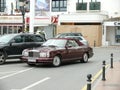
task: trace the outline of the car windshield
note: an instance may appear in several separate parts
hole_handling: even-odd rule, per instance
[[[4,35],[0,37],[0,43],[7,43],[16,35],[12,35],[8,34],[6,35]]]
[[[68,40],[58,39],[49,39],[51,40],[47,40],[43,45],[44,46],[51,46],[64,47],[67,41]]]

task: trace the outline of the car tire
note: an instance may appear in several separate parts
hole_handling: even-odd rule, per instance
[[[88,54],[86,53],[84,53],[82,58],[82,62],[85,63],[89,62],[88,61]]]
[[[5,54],[2,52],[0,52],[0,65],[5,63],[6,59]]]
[[[53,59],[53,64],[52,62],[53,66],[57,67],[60,66],[61,62],[61,60],[60,56],[55,56]]]

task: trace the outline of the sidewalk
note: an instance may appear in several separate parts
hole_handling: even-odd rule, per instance
[[[97,80],[96,86],[95,84],[94,90],[120,90],[120,61],[118,62],[114,62],[113,64],[113,68],[108,67],[108,71],[107,69],[105,77],[107,79],[104,81],[103,82],[101,77],[100,76],[101,80],[100,78],[98,82]]]

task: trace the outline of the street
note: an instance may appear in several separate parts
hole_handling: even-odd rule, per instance
[[[0,90],[81,90],[87,82],[87,74],[92,74],[93,77],[102,67],[102,61],[105,60],[106,62],[106,64],[110,64],[110,54],[113,53],[113,58],[114,62],[119,61],[120,55],[120,47],[97,47],[93,48],[94,52],[94,56],[93,57],[89,59],[88,63],[84,63],[74,62],[62,64],[60,67],[53,67],[50,65],[42,65],[30,67],[26,63],[16,62],[7,62],[6,64],[2,65],[0,65]]]

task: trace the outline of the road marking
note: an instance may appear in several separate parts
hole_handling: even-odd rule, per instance
[[[98,71],[94,77],[93,76],[91,84],[101,75],[102,71],[102,69],[99,70],[101,71]],[[87,90],[87,84],[81,89],[82,90]],[[109,65],[106,65],[105,68],[108,68]]]
[[[47,77],[39,81],[28,86],[22,89],[23,90],[28,90],[28,89],[37,85],[40,83],[41,83],[51,78],[49,77]]]
[[[0,76],[0,80],[5,78],[13,76],[17,74],[22,73],[26,71],[33,69],[31,68],[27,69],[25,69],[11,74],[1,77]]]
[[[47,77],[43,79],[30,85],[22,89],[10,89],[13,90],[28,90],[33,87],[41,83],[46,81],[47,80],[51,78],[49,77]]]
[[[18,71],[11,71],[7,72],[0,72],[0,74],[5,74],[17,72]]]

